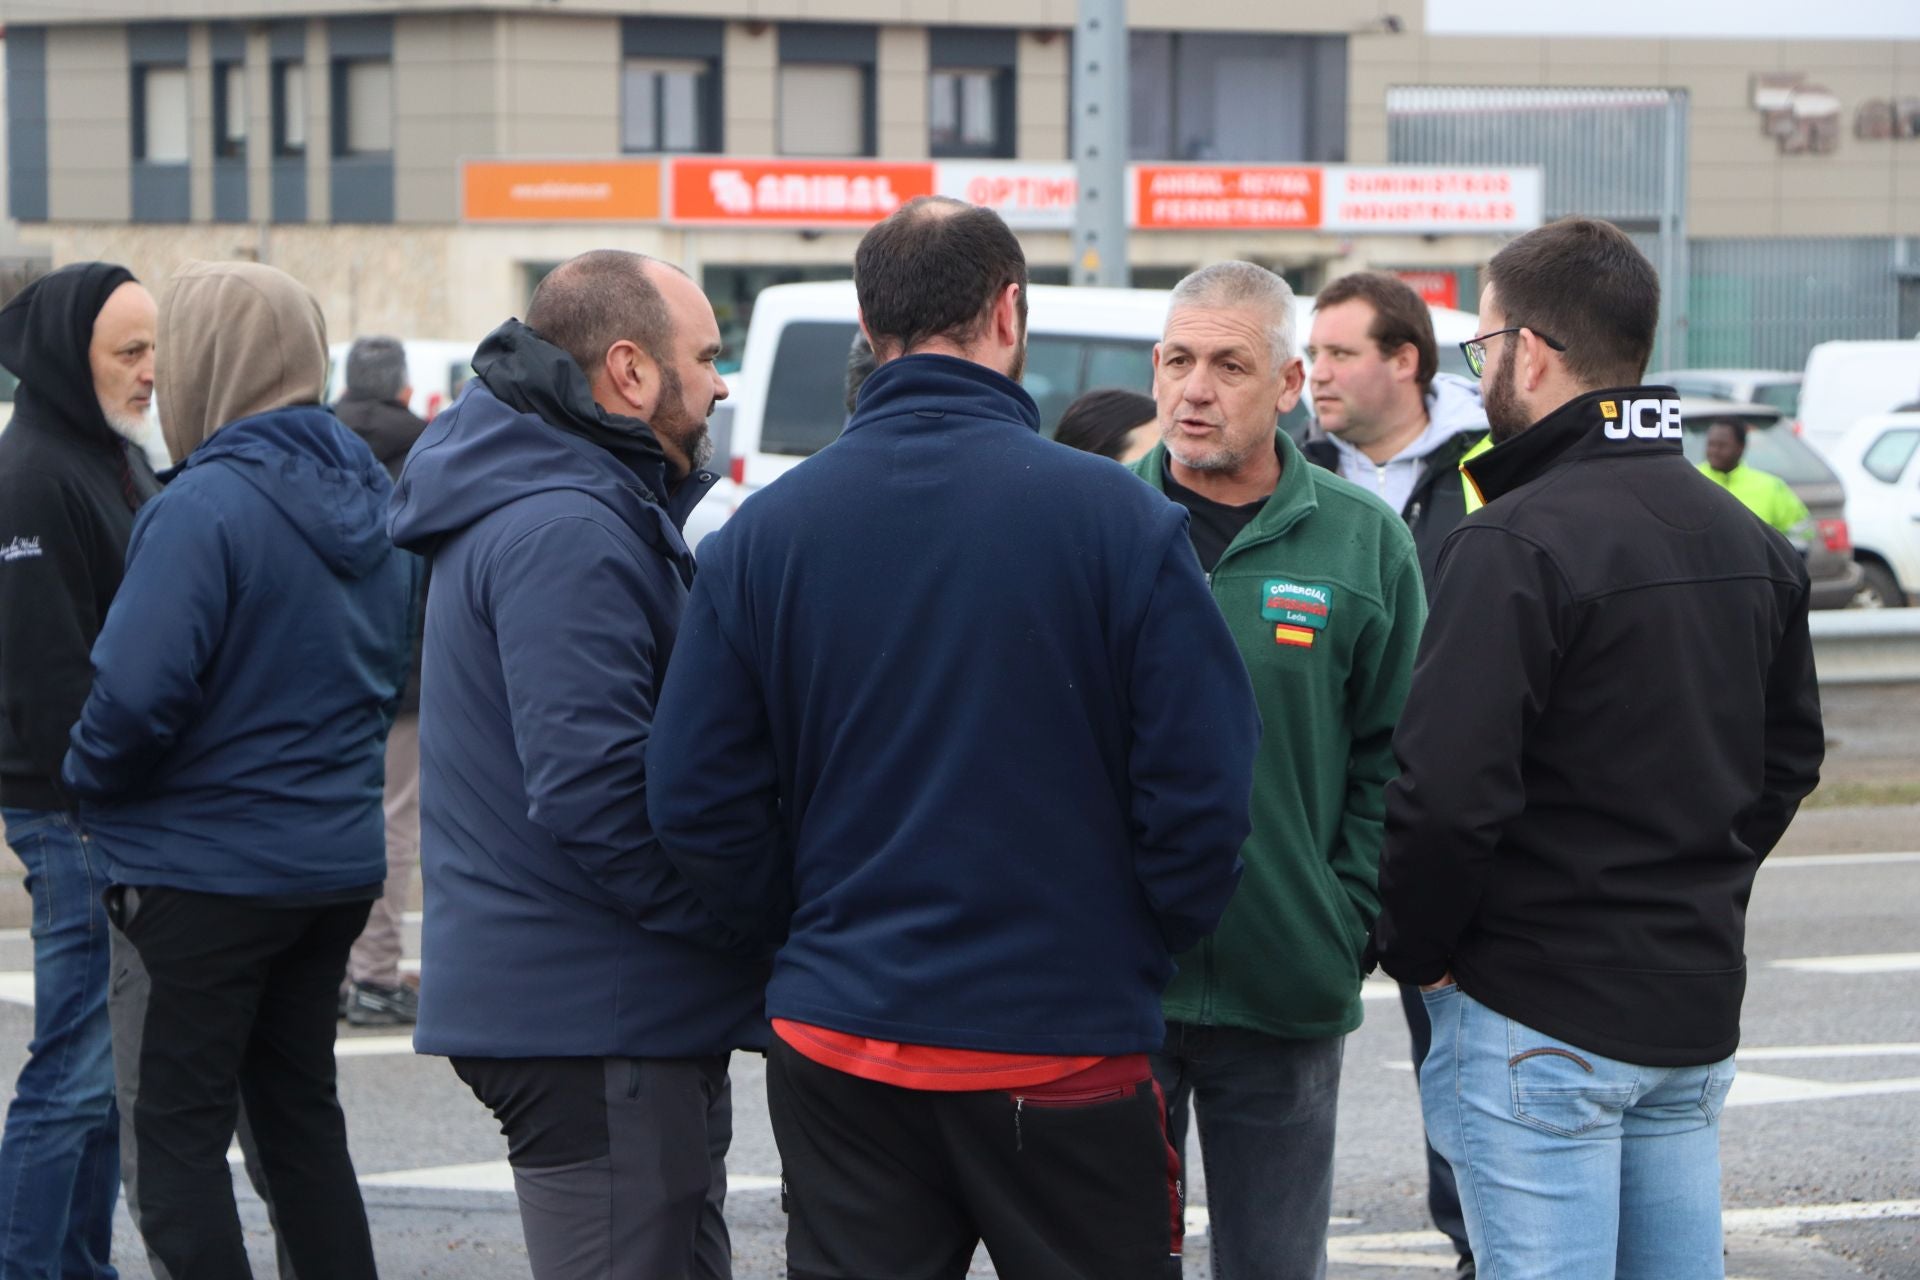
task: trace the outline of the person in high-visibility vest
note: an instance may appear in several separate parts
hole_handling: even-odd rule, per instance
[[[1789,536],[1804,535],[1811,526],[1809,510],[1785,481],[1770,473],[1748,466],[1744,463],[1748,426],[1736,417],[1712,422],[1707,434],[1706,460],[1698,466],[1703,474],[1730,492],[1767,524]]]

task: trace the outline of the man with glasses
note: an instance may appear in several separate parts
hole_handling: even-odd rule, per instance
[[[1717,1118],[1731,1084],[1744,984],[1744,912],[1756,870],[1817,780],[1823,737],[1807,622],[1808,578],[1795,550],[1684,459],[1676,393],[1637,385],[1652,347],[1660,291],[1653,267],[1622,232],[1605,222],[1570,218],[1519,237],[1489,263],[1480,314],[1487,330],[1463,347],[1483,382],[1494,447],[1466,468],[1488,505],[1462,523],[1443,550],[1432,612],[1395,744],[1402,772],[1389,787],[1375,952],[1392,977],[1422,986],[1434,1036],[1420,1077],[1429,1138],[1454,1169],[1479,1273],[1502,1280],[1701,1280],[1722,1275]]]

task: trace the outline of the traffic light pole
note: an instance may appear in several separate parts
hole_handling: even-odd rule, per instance
[[[1126,177],[1130,143],[1129,50],[1126,20],[1126,0],[1080,0],[1074,43],[1072,138],[1078,190],[1072,242],[1073,258],[1071,278],[1075,285],[1122,287],[1130,283],[1127,238],[1128,227]]]

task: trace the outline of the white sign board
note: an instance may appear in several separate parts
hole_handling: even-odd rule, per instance
[[[995,210],[1015,230],[1071,230],[1077,196],[1076,168],[1071,163],[1027,163],[1012,161],[941,161],[935,162],[937,193]]]
[[[1369,167],[1326,166],[1324,173],[1320,227],[1323,231],[1353,233],[1445,234],[1522,232],[1541,225],[1543,214],[1542,176],[1538,168],[1468,168],[1408,166]]]

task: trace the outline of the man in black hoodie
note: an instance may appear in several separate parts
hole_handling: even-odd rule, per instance
[[[396,720],[388,736],[385,761],[384,807],[388,874],[381,898],[374,902],[366,926],[351,949],[340,1013],[353,1026],[413,1024],[417,1019],[418,989],[402,980],[402,922],[419,859],[419,683],[422,661],[421,639],[426,585],[423,577],[414,615],[413,661]],[[409,452],[428,424],[407,407],[412,395],[403,343],[390,336],[370,335],[355,339],[346,356],[345,392],[335,407],[336,417],[365,441],[396,482]]]
[[[1463,346],[1484,383],[1494,448],[1466,467],[1487,505],[1461,523],[1442,550],[1431,615],[1395,745],[1403,773],[1389,786],[1376,955],[1392,977],[1422,986],[1434,1036],[1420,1079],[1429,1138],[1454,1169],[1479,1273],[1490,1280],[1691,1280],[1722,1275],[1717,1118],[1732,1082],[1744,983],[1744,915],[1755,872],[1817,780],[1824,745],[1807,619],[1808,577],[1793,547],[1685,461],[1676,392],[1638,384],[1652,346],[1660,289],[1652,266],[1621,231],[1604,222],[1569,218],[1516,239],[1488,264],[1479,337]]]
[[[24,864],[35,913],[35,1029],[29,1057],[19,1076],[0,1148],[0,1275],[106,1276],[119,1183],[118,1128],[107,1008],[108,934],[101,899],[106,869],[59,777],[70,734],[88,694],[92,673],[89,655],[119,584],[135,511],[159,489],[142,451],[132,444],[153,392],[156,310],[152,296],[122,266],[86,262],[63,268],[28,286],[0,312],[0,362],[21,379],[11,423],[0,439],[0,810],[8,843]]]

